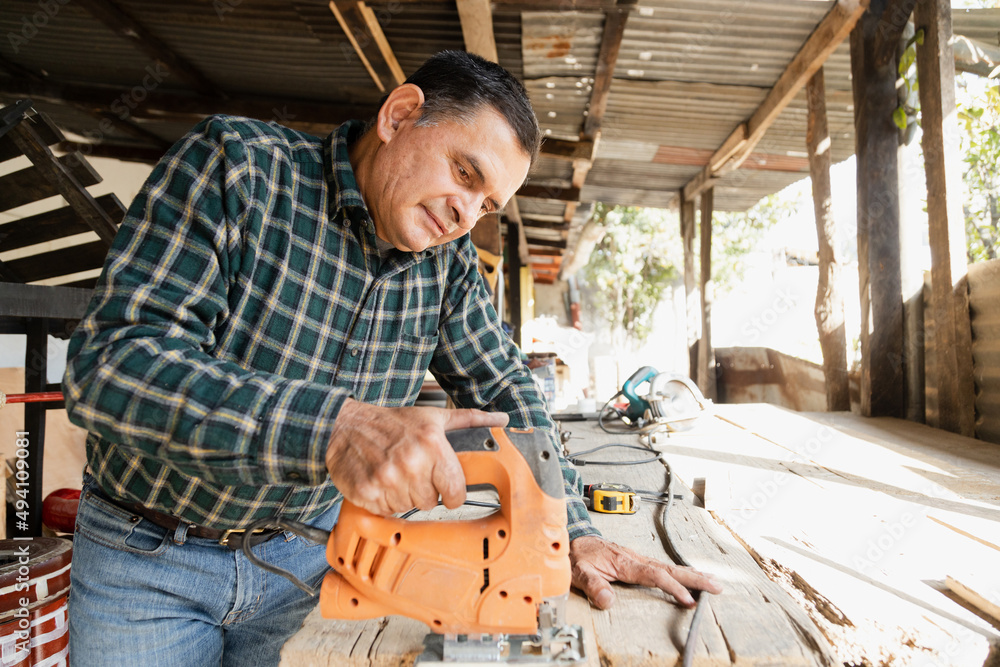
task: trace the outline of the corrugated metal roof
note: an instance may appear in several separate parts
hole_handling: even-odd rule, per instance
[[[629,19],[616,70],[616,78],[705,82],[727,85],[768,87],[772,86],[806,38],[835,3],[831,0],[744,0],[740,3],[729,0],[643,0]]]
[[[814,28],[834,4],[833,0],[642,0],[630,10],[601,129],[596,159],[581,191],[582,200],[666,207],[736,127],[752,114]],[[324,0],[115,0],[126,11],[230,98],[251,97],[279,110],[287,100],[373,105],[381,97]],[[143,84],[155,60],[73,3],[53,3],[54,15],[35,16],[42,6],[35,0],[3,0],[0,13],[0,101],[13,101],[3,86],[27,70],[51,85],[84,85],[91,95],[84,105],[37,104],[62,126],[79,134],[96,133],[117,146],[142,146],[143,141],[119,128],[97,131],[99,118],[85,111]],[[522,11],[497,4],[492,16],[500,62],[524,80],[542,127],[550,139],[578,140],[586,122],[606,20],[603,11]],[[724,177],[716,186],[714,201],[718,209],[739,210],[807,175],[804,159],[806,110],[802,92],[776,120],[743,169]],[[454,1],[385,2],[370,4],[405,75],[436,51],[465,46]],[[826,62],[827,108],[835,162],[853,153],[853,118],[849,50],[845,42]],[[1000,9],[954,12],[954,31],[992,45],[1000,44]],[[127,119],[169,143],[194,125],[197,116],[178,113]],[[571,161],[542,157],[528,179],[533,184],[568,185],[574,173]],[[521,212],[555,221],[565,217],[565,201],[521,198]],[[154,83],[159,92],[191,91],[181,76],[172,73]]]

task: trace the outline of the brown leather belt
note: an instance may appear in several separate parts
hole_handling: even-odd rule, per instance
[[[256,531],[248,536],[245,529],[220,530],[191,524],[188,528],[187,535],[212,540],[235,551],[241,550],[244,539],[249,541],[249,545],[252,547],[271,539],[282,532],[281,530],[266,530]],[[175,516],[153,510],[138,503],[115,500],[105,497],[110,502],[171,532],[175,531],[182,521]]]

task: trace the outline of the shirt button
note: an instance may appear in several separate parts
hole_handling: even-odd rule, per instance
[[[359,348],[355,348],[351,350],[351,356],[355,357],[358,356],[359,352]]]
[[[349,219],[345,219],[344,223],[343,224],[345,228],[349,228],[351,223]]]
[[[303,477],[302,476],[299,472],[291,471],[293,472],[288,473],[288,479],[293,480],[299,480]]]

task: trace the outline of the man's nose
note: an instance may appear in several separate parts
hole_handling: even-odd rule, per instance
[[[450,203],[454,222],[457,226],[470,231],[475,225],[479,218],[479,214],[481,209],[481,200],[476,194],[470,194],[462,196],[455,196]]]

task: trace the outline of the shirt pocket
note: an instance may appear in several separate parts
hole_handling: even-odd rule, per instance
[[[396,343],[386,353],[380,354],[375,363],[376,374],[381,380],[372,388],[376,390],[370,398],[379,404],[387,406],[397,406],[412,405],[419,393],[423,380],[439,341],[439,336],[436,332],[431,335],[416,335],[403,332]]]

